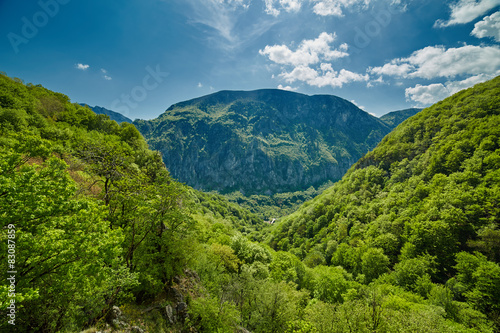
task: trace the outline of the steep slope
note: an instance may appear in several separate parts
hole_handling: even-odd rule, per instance
[[[433,259],[429,255],[413,258],[415,252],[411,247],[402,252],[400,262],[390,271],[388,258],[381,248],[369,247],[350,233],[349,245],[329,243],[329,249],[336,249],[335,263],[341,263],[346,268],[321,266],[321,254],[307,257],[303,262],[289,252],[275,251],[264,245],[249,240],[234,230],[234,226],[246,234],[262,221],[228,201],[222,196],[198,192],[173,181],[164,167],[160,154],[147,149],[145,141],[134,127],[126,123],[118,124],[70,101],[68,96],[0,75],[0,218],[4,231],[0,245],[0,268],[10,274],[0,285],[0,307],[9,319],[0,322],[0,332],[93,332],[110,330],[156,332],[385,332],[425,332],[464,333],[495,332],[492,321],[498,320],[500,267],[479,254],[461,253],[457,261],[457,275],[444,286],[430,281],[427,272],[432,272]],[[495,228],[490,228],[487,234],[488,248],[495,250]],[[353,263],[361,266],[361,274],[351,267]],[[484,313],[492,314],[489,321]]]
[[[133,125],[114,121],[95,114],[89,109],[73,103],[64,95],[0,74],[0,224],[2,231],[0,246],[0,268],[11,273],[14,289],[9,289],[13,284],[4,279],[0,286],[0,309],[6,313],[8,305],[13,304],[14,314],[7,320],[0,322],[0,332],[80,332],[91,323],[98,323],[124,295],[130,301],[132,293],[142,300],[157,294],[174,275],[182,273],[198,245],[197,239],[207,239],[214,234],[212,226],[217,225],[217,230],[250,232],[262,225],[262,220],[221,196],[199,192],[172,180],[158,153],[148,149],[145,141]]]
[[[491,260],[498,262],[500,258],[500,234],[499,230],[500,209],[500,76],[491,81],[459,93],[417,114],[391,133],[371,152],[358,161],[339,182],[290,216],[278,226],[270,240],[273,248],[286,250],[293,249],[303,257],[314,253],[323,257],[328,263],[349,267],[355,271],[361,269],[355,258],[363,254],[367,247],[381,248],[394,265],[402,257],[433,256],[437,265],[433,277],[439,280],[445,280],[453,270],[456,255],[461,251],[479,250]],[[346,259],[346,250],[354,258]]]
[[[219,191],[225,193],[239,190],[245,194],[272,193],[301,190],[320,185],[327,181],[340,179],[345,172],[354,162],[371,149],[390,131],[390,127],[378,119],[361,110],[351,103],[338,97],[325,95],[309,96],[281,90],[258,90],[249,92],[239,91],[224,91],[173,105],[157,119],[149,121],[140,120],[133,122],[146,139],[151,148],[161,152],[167,167],[175,178],[198,189]]]
[[[111,118],[110,119],[115,121],[118,123],[126,122],[128,123],[132,123],[133,121],[129,118],[119,113],[99,106],[94,106],[94,107],[87,105],[89,104],[80,103],[81,106],[88,106],[94,113],[107,115]]]
[[[396,127],[408,118],[412,117],[413,116],[419,112],[423,110],[419,108],[411,108],[409,109],[402,110],[390,112],[380,117],[379,119],[386,123],[386,124],[392,128]]]

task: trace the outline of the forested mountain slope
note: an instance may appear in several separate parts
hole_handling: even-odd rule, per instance
[[[376,150],[349,172],[342,182],[279,225],[271,245],[291,252],[276,250],[245,237],[262,227],[262,220],[219,195],[202,193],[172,180],[158,153],[150,150],[133,124],[119,124],[72,102],[64,95],[0,74],[0,270],[9,274],[0,284],[0,310],[6,320],[0,321],[1,332],[245,332],[268,333],[421,332],[495,332],[498,328],[500,269],[498,262],[498,130],[498,79],[453,97],[454,106],[445,101],[415,119],[416,129],[426,128],[429,113],[437,118],[428,124],[435,139],[418,130],[407,132],[405,123]],[[476,158],[478,163],[465,163],[464,168],[448,161],[450,147],[443,143],[464,129],[474,149],[456,145],[463,152],[458,161]],[[465,107],[471,116],[457,116],[454,123],[447,121],[453,108]],[[449,264],[437,256],[445,250],[459,252]],[[305,237],[303,221],[313,221],[312,238]],[[328,227],[313,230],[329,217],[330,209],[336,209]],[[421,160],[432,148],[447,158],[433,161],[434,153]],[[290,231],[288,244],[282,237]],[[387,176],[398,175],[392,183]],[[407,158],[405,169],[398,167]],[[430,163],[435,169],[422,168]],[[430,216],[417,217],[423,211]],[[443,194],[452,192],[451,200]],[[392,144],[395,153],[386,146]]]
[[[396,282],[414,290],[420,288],[418,280],[427,275],[430,279],[447,284],[455,298],[468,301],[497,320],[500,312],[500,193],[500,76],[493,80],[461,92],[418,113],[385,137],[377,147],[358,161],[339,182],[280,223],[269,238],[269,242],[274,249],[293,252],[308,262],[340,266],[357,275],[364,274],[364,278],[373,279],[372,272],[365,270],[363,262],[367,256],[376,253],[387,261],[385,266],[377,275],[390,268],[396,270],[413,266],[414,280]]]
[[[395,128],[405,120],[413,116],[422,110],[423,109],[417,108],[412,108],[408,109],[390,112],[384,115],[379,118],[381,120],[391,127],[391,128]]]
[[[148,121],[138,120],[133,122],[146,139],[150,147],[162,153],[165,164],[175,178],[197,189],[216,190],[224,193],[239,191],[246,195],[305,190],[311,186],[317,187],[326,182],[340,179],[350,166],[379,142],[391,129],[388,125],[358,108],[351,103],[338,97],[325,95],[311,96],[280,90],[269,90],[251,91],[224,91],[173,105],[156,119]]]
[[[165,290],[175,275],[182,273],[194,256],[193,252],[201,242],[216,236],[215,230],[229,233],[250,232],[262,226],[262,220],[220,196],[202,193],[174,181],[165,168],[159,153],[149,150],[143,138],[133,125],[126,123],[119,125],[106,115],[97,115],[88,108],[70,102],[67,96],[47,90],[39,85],[24,85],[21,80],[0,75],[0,228],[0,267],[4,273],[10,271],[14,279],[0,283],[0,310],[14,314],[13,325],[5,318],[0,323],[1,332],[41,332],[78,331],[105,319],[114,304],[122,305],[125,300],[141,302],[148,300]]]
[[[93,107],[86,104],[80,103],[81,106],[87,106],[93,111],[97,114],[103,114],[109,116],[110,119],[115,121],[119,124],[123,122],[132,123],[131,119],[119,113],[102,107],[96,106]]]

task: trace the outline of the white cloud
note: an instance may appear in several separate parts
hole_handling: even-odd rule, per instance
[[[268,57],[272,61],[279,64],[296,66],[305,65],[305,66],[317,63],[322,59],[327,60],[331,60],[348,56],[349,54],[346,52],[347,46],[343,43],[339,49],[332,49],[330,45],[336,38],[336,34],[330,34],[323,32],[314,40],[303,40],[295,52],[293,51],[285,45],[266,46],[263,50],[259,50],[259,53]]]
[[[286,81],[287,83],[304,82],[312,86],[322,87],[326,86],[341,87],[345,84],[357,81],[368,81],[369,77],[367,74],[363,75],[343,69],[339,71],[334,70],[332,65],[329,61],[348,56],[348,45],[344,43],[337,48],[332,48],[330,44],[336,39],[336,35],[323,32],[315,40],[303,40],[294,51],[285,45],[266,46],[264,49],[259,51],[260,54],[266,56],[273,62],[284,66],[279,77]],[[286,66],[293,67],[286,71]]]
[[[107,76],[108,71],[106,69],[102,68],[100,69],[101,73],[105,74],[103,76],[104,79],[110,81],[108,80],[112,80],[112,79],[108,74]]]
[[[449,92],[443,84],[439,83],[425,86],[418,84],[414,87],[405,89],[406,98],[410,100],[415,101],[424,105],[433,104],[449,96]]]
[[[381,85],[386,83],[383,79],[382,75],[381,77],[380,75],[378,78],[367,83],[367,87],[370,88],[380,84]]]
[[[322,16],[336,16],[340,17],[344,15],[343,11],[356,6],[362,9],[367,9],[373,0],[265,0],[265,9],[266,13],[276,17],[280,15],[282,11],[291,12],[296,12],[300,11],[304,4],[313,4],[312,9],[315,14]],[[389,4],[392,6],[401,4],[401,0],[394,0]]]
[[[298,12],[301,8],[304,0],[265,0],[266,9],[265,10],[267,14],[277,17],[281,12],[281,10],[285,10],[287,12]]]
[[[497,73],[489,75],[483,74],[473,76],[461,81],[449,81],[444,84],[440,83],[431,84],[426,86],[418,84],[415,87],[407,88],[405,92],[407,99],[413,101],[417,102],[423,105],[428,105],[433,104],[458,92],[461,90],[474,86],[474,85],[491,79],[500,73],[500,69]]]
[[[250,0],[205,0],[201,1],[197,0],[183,0],[191,4],[192,12],[190,16],[191,23],[203,25],[212,29],[225,39],[227,42],[233,43],[237,42],[237,38],[233,32],[239,14],[246,11],[250,5]]]
[[[366,111],[366,108],[363,106],[358,104],[355,100],[351,100],[350,102],[357,106],[360,109],[364,111]],[[371,113],[370,113],[371,115],[376,116],[375,114]]]
[[[289,86],[284,86],[280,84],[277,88],[281,90],[293,91],[297,91],[297,88],[296,88]]]
[[[301,65],[296,67],[290,72],[289,73],[285,72],[279,75],[284,78],[286,82],[291,83],[298,81],[312,82],[317,78],[319,74],[316,70],[309,67],[307,66]]]
[[[202,88],[203,86],[203,85],[200,81],[197,86],[198,88]]]
[[[492,37],[498,42],[500,42],[500,12],[497,12],[489,16],[487,16],[481,21],[476,23],[471,35],[475,36],[478,38]]]
[[[343,16],[343,9],[347,9],[356,5],[362,5],[365,9],[369,5],[372,0],[309,0],[316,3],[313,8],[314,13],[321,16],[339,16],[339,17]]]
[[[85,64],[79,63],[75,65],[75,69],[76,68],[80,70],[84,70],[84,71],[88,69],[90,66],[87,64]]]
[[[371,68],[369,70],[372,74],[392,76],[406,77],[412,68],[409,63],[397,63],[401,60],[397,59],[399,60],[394,60],[387,64],[381,67],[377,67]]]
[[[475,46],[467,45],[459,48],[452,48],[446,49],[442,46],[430,46],[414,52],[410,57],[406,58],[395,59],[381,67],[368,68],[368,72],[372,74],[393,76],[407,78],[420,78],[431,79],[439,77],[451,78],[462,75],[467,75],[490,74],[497,72],[500,67],[500,48],[497,46]]]
[[[322,2],[317,3],[313,8],[314,13],[321,16],[337,16],[339,17],[343,16],[343,12],[340,3],[332,1],[320,1]]]
[[[280,5],[288,12],[296,12],[300,10],[302,5],[302,0],[279,0]]]
[[[279,75],[288,83],[293,83],[297,81],[302,81],[312,86],[322,87],[329,86],[336,88],[341,88],[345,84],[353,82],[368,81],[370,76],[366,75],[363,75],[342,69],[339,72],[332,69],[331,64],[322,64],[320,72],[307,66],[298,66],[288,73],[284,72]]]
[[[458,2],[450,5],[451,13],[449,21],[437,20],[435,23],[434,27],[441,27],[439,28],[447,27],[452,25],[463,24],[471,22],[479,17],[483,15],[500,4],[500,0],[459,0]]]

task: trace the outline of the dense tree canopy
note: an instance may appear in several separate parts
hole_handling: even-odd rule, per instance
[[[117,123],[78,104],[72,104],[68,97],[0,74],[0,269],[5,272],[15,269],[15,284],[5,278],[0,284],[0,308],[4,314],[14,300],[16,307],[16,326],[0,320],[0,330],[26,332],[69,332],[140,328],[150,332],[368,332],[497,332],[500,327],[500,231],[499,227],[500,171],[500,77],[462,92],[427,109],[402,124],[353,167],[342,180],[286,218],[269,227],[259,216],[242,207],[263,203],[272,208],[280,200],[292,202],[302,194],[244,199],[234,192],[231,202],[219,194],[198,192],[172,179],[158,152],[151,151],[133,125]],[[117,305],[128,315],[128,323],[109,319]]]

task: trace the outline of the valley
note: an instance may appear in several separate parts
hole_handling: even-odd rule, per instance
[[[402,110],[377,119],[338,96],[311,96],[276,90],[224,91],[173,105],[155,120],[118,123],[105,114],[97,114],[60,93],[0,74],[0,213],[1,220],[0,267],[5,272],[15,270],[15,293],[6,279],[0,286],[0,307],[5,314],[14,312],[18,332],[311,332],[499,332],[500,295],[500,77],[459,92],[423,110]],[[9,240],[15,240],[15,259],[9,256]],[[0,321],[1,331],[12,331],[8,321]]]

